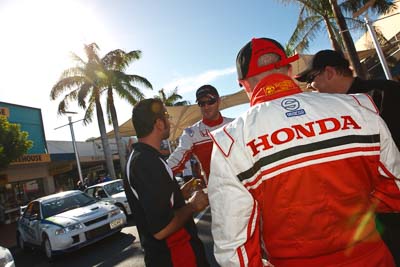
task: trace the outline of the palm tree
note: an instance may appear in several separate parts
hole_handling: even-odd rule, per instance
[[[166,106],[179,106],[190,105],[190,102],[185,100],[181,101],[177,101],[180,100],[183,98],[182,96],[178,94],[178,90],[177,86],[174,90],[167,95],[164,89],[159,90],[159,95],[153,97],[157,98],[161,99],[161,100],[165,105]]]
[[[100,100],[100,95],[105,86],[107,75],[103,65],[98,55],[98,48],[97,44],[93,43],[92,44],[83,46],[87,58],[87,62],[74,53],[72,53],[72,59],[76,62],[76,66],[64,70],[60,78],[52,88],[50,93],[50,97],[53,101],[67,91],[69,91],[60,102],[58,106],[58,114],[65,114],[69,105],[70,101],[77,101],[78,106],[85,110],[84,123],[86,125],[92,121],[94,109],[96,111],[97,119],[106,160],[107,169],[112,178],[116,178],[111,152],[106,132],[103,112]]]
[[[360,20],[352,18],[352,16],[344,17],[341,8],[347,14],[351,15],[362,6],[364,1],[348,0],[343,2],[337,6],[337,1],[333,0],[279,0],[284,3],[293,3],[301,5],[298,22],[294,32],[290,38],[287,45],[287,50],[301,52],[308,49],[310,44],[325,26],[333,49],[337,51],[342,51],[344,46],[349,54],[350,61],[358,76],[364,76],[358,57],[358,54],[352,50],[351,44],[355,47],[347,27],[348,23],[352,29],[366,29],[364,22]],[[372,7],[377,14],[381,14],[389,11],[393,6],[393,2],[385,0],[378,0]],[[336,18],[337,16],[341,17],[340,24]],[[332,7],[333,1],[336,6],[335,11]]]
[[[132,84],[133,83],[140,84],[148,88],[152,89],[152,85],[147,79],[137,75],[130,75],[123,72],[129,65],[133,61],[140,59],[141,55],[141,51],[137,50],[126,53],[123,50],[117,49],[106,54],[101,60],[102,64],[105,66],[107,79],[107,112],[109,124],[113,124],[115,138],[117,143],[121,169],[123,177],[125,173],[126,157],[126,151],[122,142],[119,130],[119,125],[113,95],[115,91],[119,97],[128,101],[132,106],[144,98],[144,96],[140,89]]]
[[[349,60],[357,76],[361,78],[365,78],[366,76],[365,72],[362,67],[352,38],[346,22],[342,12],[337,2],[337,0],[329,0],[331,7],[340,30],[344,45],[347,51],[349,56]]]
[[[318,35],[326,27],[332,48],[337,51],[342,51],[341,42],[339,31],[335,23],[331,9],[328,1],[310,0],[306,1],[298,0],[284,0],[281,2],[284,2],[300,4],[300,11],[297,24],[295,29],[287,44],[288,48],[293,51],[301,52],[308,49],[310,44]]]
[[[336,0],[329,0],[330,3],[335,16],[335,18],[340,30],[344,45],[349,55],[349,60],[355,71],[357,75],[362,78],[365,78],[366,75],[361,65],[353,40],[351,36],[341,9],[338,4]],[[343,6],[342,4],[344,10],[352,14],[357,11],[367,3],[367,2],[372,3],[370,7],[372,11],[378,12],[376,13],[380,14],[385,14],[393,9],[394,4],[393,1],[384,0],[364,1],[366,0],[359,1],[351,0],[347,0]]]

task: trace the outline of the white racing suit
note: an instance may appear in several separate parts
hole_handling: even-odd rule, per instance
[[[215,257],[222,266],[261,266],[264,254],[275,267],[284,266],[394,266],[393,259],[376,229],[374,211],[387,212],[400,210],[400,154],[393,141],[386,125],[376,112],[375,107],[367,95],[342,95],[302,92],[290,78],[280,74],[275,74],[268,78],[270,83],[257,87],[253,94],[250,110],[223,128],[211,133],[214,143],[211,161],[211,171],[208,186],[208,192],[212,215],[212,229]]]
[[[183,171],[185,164],[190,158],[193,155],[199,163],[202,171],[202,178],[207,185],[207,183],[209,174],[211,153],[213,144],[209,134],[211,131],[215,130],[232,121],[233,119],[224,117],[220,115],[219,119],[212,121],[204,119],[185,129],[181,137],[180,138],[178,147],[172,153],[167,160],[168,164],[175,174]]]

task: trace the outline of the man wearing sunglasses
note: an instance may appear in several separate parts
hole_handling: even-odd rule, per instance
[[[212,148],[212,141],[209,136],[209,132],[219,128],[233,120],[222,116],[219,109],[221,100],[217,89],[211,85],[202,85],[196,92],[196,100],[203,118],[190,127],[186,128],[180,138],[178,146],[170,156],[167,161],[175,174],[183,171],[186,162],[192,157],[193,155],[200,164],[202,174],[202,178],[205,184],[207,184],[210,170],[210,160]]]
[[[398,104],[400,100],[400,83],[392,80],[381,80],[377,79],[371,80],[364,80],[357,77],[353,77],[352,71],[349,67],[349,62],[341,53],[331,50],[322,50],[315,54],[315,55],[306,69],[294,77],[301,82],[307,82],[313,88],[322,93],[338,93],[343,94],[366,93],[372,93],[375,104],[379,107],[381,116],[386,123],[397,146],[400,150],[400,125],[398,115]],[[391,251],[395,259],[397,266],[400,266],[400,213],[381,213],[377,215],[377,222],[381,229],[381,234],[383,239]]]
[[[382,79],[364,80],[357,77],[353,77],[353,73],[349,66],[349,62],[342,53],[331,50],[321,50],[314,56],[305,70],[294,77],[301,82],[306,82],[313,88],[322,93],[339,93],[344,94],[367,93],[374,91],[383,92],[383,98],[381,99],[374,97],[374,101],[380,111],[380,114],[386,123],[398,148],[400,149],[400,124],[397,117],[398,109],[398,103],[400,100],[400,83],[395,81]]]
[[[191,183],[187,183],[180,188],[169,167],[165,161],[160,151],[161,141],[168,138],[170,134],[170,127],[169,116],[161,100],[157,99],[145,99],[136,104],[132,112],[132,121],[139,141],[133,145],[126,168],[126,178],[124,178],[124,185],[130,207],[134,212],[134,217],[138,230],[141,243],[145,253],[144,260],[147,267],[169,266],[180,267],[209,267],[203,245],[197,234],[196,226],[193,220],[193,214],[204,210],[208,205],[208,199],[206,194],[200,190],[193,192]]]

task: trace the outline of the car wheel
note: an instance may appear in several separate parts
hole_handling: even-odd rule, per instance
[[[16,236],[17,242],[18,247],[22,250],[27,250],[26,244],[22,236],[18,231],[17,234],[17,238]]]
[[[48,237],[46,236],[44,236],[43,244],[43,248],[45,255],[46,256],[48,260],[52,260],[54,259],[54,255],[52,250],[50,241]]]

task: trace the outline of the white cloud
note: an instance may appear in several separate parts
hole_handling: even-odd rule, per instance
[[[211,83],[211,82],[216,80],[222,76],[230,75],[236,72],[236,67],[230,67],[225,69],[213,70],[209,70],[194,76],[185,77],[177,78],[163,86],[167,91],[172,90],[177,86],[180,94],[186,93],[194,91],[202,85]]]

